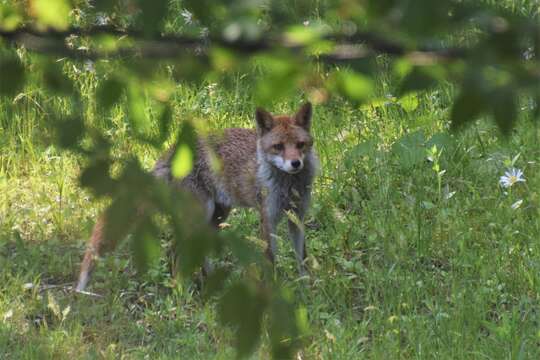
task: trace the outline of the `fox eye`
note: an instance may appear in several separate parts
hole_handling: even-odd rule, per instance
[[[276,143],[278,144],[274,144],[273,147],[275,150],[280,151],[284,149],[284,145],[281,143]]]
[[[298,142],[297,144],[297,148],[300,149],[304,148],[305,144],[305,142]]]

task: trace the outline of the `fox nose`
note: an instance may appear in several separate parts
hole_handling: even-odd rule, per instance
[[[301,161],[299,160],[295,160],[291,162],[292,167],[296,169],[300,167],[301,163]]]

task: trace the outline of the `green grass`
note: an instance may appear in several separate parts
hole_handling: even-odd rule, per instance
[[[310,326],[298,359],[408,358],[479,358],[534,359],[540,357],[540,153],[538,124],[522,116],[512,136],[503,140],[490,122],[480,121],[466,131],[451,135],[447,130],[453,88],[445,85],[418,96],[418,106],[405,110],[397,103],[359,109],[336,97],[315,107],[313,130],[321,163],[308,222],[307,244],[311,277],[298,282],[294,256],[283,227],[276,275],[294,295],[297,307],[307,311]],[[47,125],[46,106],[67,107],[61,100],[52,99],[34,82],[16,99],[0,99],[0,359],[56,358],[173,358],[228,359],[234,356],[232,332],[217,323],[216,299],[205,299],[191,282],[179,285],[170,276],[166,259],[146,275],[136,274],[126,243],[100,263],[89,289],[103,298],[75,295],[63,288],[74,283],[84,247],[93,223],[104,205],[79,187],[77,178],[84,163],[83,159],[49,145],[52,131]],[[252,88],[257,72],[230,76],[230,86],[177,84],[173,93],[175,130],[186,117],[198,119],[211,129],[251,125],[255,104]],[[133,140],[121,107],[108,114],[100,113],[95,103],[96,74],[88,72],[77,73],[66,64],[67,71],[80,87],[88,124],[102,129],[114,142],[114,154],[119,157],[135,154],[148,170],[160,153]],[[252,211],[235,211],[228,221],[241,237],[258,237],[258,219]],[[512,165],[524,170],[526,181],[504,190],[498,184],[499,177]],[[396,87],[381,64],[376,86],[381,96],[394,92]],[[292,112],[301,101],[300,94],[268,109],[275,112]],[[269,343],[266,334],[253,358],[269,358]],[[408,140],[412,145],[410,152],[399,146]],[[522,200],[518,209],[511,206]]]

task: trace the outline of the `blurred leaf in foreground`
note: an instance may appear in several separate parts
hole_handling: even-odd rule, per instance
[[[245,283],[237,283],[229,288],[225,294],[221,299],[219,309],[220,318],[223,323],[234,327],[236,334],[235,340],[238,357],[244,357],[250,354],[254,349],[260,338],[262,321],[265,307],[267,306],[267,301],[260,291],[256,287],[251,284]]]
[[[25,81],[25,72],[24,67],[19,58],[12,50],[8,52],[2,52],[0,55],[0,95],[14,96],[23,88]]]
[[[30,0],[29,3],[30,6],[29,11],[31,15],[37,19],[40,24],[46,27],[50,26],[58,30],[64,30],[68,28],[69,24],[69,14],[71,10],[71,2],[68,0]]]

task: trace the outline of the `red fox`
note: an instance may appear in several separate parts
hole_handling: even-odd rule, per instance
[[[262,236],[267,245],[266,255],[273,264],[276,251],[276,228],[283,213],[291,211],[294,215],[288,219],[289,233],[294,246],[298,268],[301,275],[305,274],[305,264],[306,254],[304,232],[302,223],[310,202],[311,189],[319,161],[313,149],[313,139],[310,133],[312,114],[312,106],[308,101],[292,116],[275,116],[260,107],[256,111],[256,129],[231,128],[225,130],[223,136],[217,137],[211,141],[199,139],[197,149],[197,159],[190,174],[182,179],[175,179],[171,172],[172,151],[168,153],[155,164],[152,174],[173,186],[179,183],[181,187],[192,192],[201,203],[206,211],[207,221],[216,227],[226,219],[232,207],[248,207],[255,208],[260,212]],[[84,291],[96,258],[103,254],[103,230],[106,219],[102,217],[95,225],[82,263],[76,291]],[[210,145],[221,162],[221,171],[212,170],[207,149]]]

